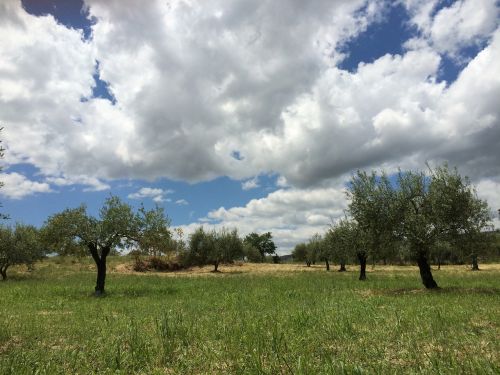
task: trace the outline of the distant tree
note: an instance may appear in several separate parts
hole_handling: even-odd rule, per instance
[[[72,246],[76,243],[86,247],[90,253],[97,267],[97,277],[95,289],[95,296],[101,296],[105,290],[106,268],[106,260],[111,251],[115,249],[128,247],[140,237],[141,223],[128,204],[124,203],[115,195],[107,198],[97,218],[89,215],[84,205],[73,209],[67,209],[50,217],[46,222],[43,229],[45,241],[50,244],[55,250],[65,246]]]
[[[318,260],[319,256],[319,252],[320,248],[318,247],[316,243],[312,242],[309,240],[306,244],[306,263],[309,268],[310,264],[315,265]]]
[[[342,219],[338,222],[331,225],[325,235],[325,241],[331,249],[332,256],[332,260],[339,264],[339,272],[345,272],[348,259],[350,259],[352,255],[356,255],[356,247],[360,244],[356,244],[355,237],[354,239],[355,234],[351,233],[353,224],[346,219]]]
[[[224,262],[231,262],[243,256],[243,243],[239,236],[236,229],[230,230],[223,228],[218,231],[214,230],[207,232],[201,227],[191,234],[189,241],[189,258],[192,264],[196,264],[201,265],[206,264],[210,264],[214,265],[214,272],[218,272],[218,266]]]
[[[312,236],[307,244],[307,248],[311,258],[314,258],[315,260],[324,261],[327,272],[330,270],[330,261],[332,256],[331,249],[329,245],[320,234],[317,233]]]
[[[214,271],[217,272],[218,266],[221,262],[233,262],[234,260],[242,258],[243,254],[243,242],[239,236],[237,229],[230,230],[223,228],[215,233],[215,237],[216,241],[215,251],[210,258],[211,262],[214,266]]]
[[[249,234],[245,237],[244,242],[250,244],[259,250],[259,252],[261,255],[261,261],[264,262],[266,254],[274,254],[276,250],[276,246],[273,241],[271,231],[260,235],[254,232]]]
[[[44,250],[40,240],[38,231],[34,226],[21,224],[17,223],[14,228],[3,226],[0,227],[0,273],[3,280],[7,280],[7,270],[10,266],[18,264],[25,264],[30,270],[32,267],[34,262],[40,259],[44,256]]]
[[[301,243],[297,244],[292,252],[292,257],[294,261],[299,262],[306,262],[307,258],[307,247],[306,243]],[[307,265],[310,266],[310,264]]]
[[[245,257],[248,262],[256,263],[261,262],[261,254],[257,248],[250,243],[244,241],[243,245],[243,249]]]
[[[359,261],[361,270],[360,280],[365,280],[366,276],[365,272],[367,259],[370,254],[374,258],[386,256],[386,249],[392,248],[391,244],[395,241],[396,226],[398,225],[397,206],[396,194],[388,178],[384,173],[378,175],[374,172],[368,174],[363,171],[358,171],[356,175],[351,180],[348,188],[347,195],[350,200],[349,208],[349,212],[357,223],[356,230],[359,236],[359,239],[363,239],[363,246],[360,242],[356,251],[356,255]]]

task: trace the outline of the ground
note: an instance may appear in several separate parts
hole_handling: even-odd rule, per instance
[[[173,273],[135,273],[131,271],[131,259],[118,257],[110,259],[106,297],[91,297],[96,270],[89,259],[50,259],[36,265],[34,272],[28,273],[21,267],[12,270],[10,280],[0,283],[0,374],[105,373],[159,373],[246,373],[264,374],[375,373],[500,373],[500,265],[482,265],[482,272],[470,272],[466,266],[446,266],[433,273],[442,289],[428,292],[421,286],[417,267],[378,266],[369,270],[367,282],[357,281],[357,268],[351,265],[348,272],[325,271],[324,266],[235,264],[221,267],[221,273],[211,273],[211,266]]]

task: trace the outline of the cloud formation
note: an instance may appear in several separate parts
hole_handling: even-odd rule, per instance
[[[5,197],[12,199],[21,199],[28,196],[38,193],[48,193],[53,191],[47,183],[43,183],[35,181],[31,181],[24,176],[20,174],[15,172],[9,173],[0,173],[0,179],[4,184],[0,190],[0,194]]]
[[[280,186],[291,186],[247,206],[209,213],[210,218],[229,223],[238,222],[250,229],[257,204],[278,207],[277,196],[308,195],[338,186],[352,170],[360,168],[421,168],[425,162],[439,163],[445,160],[478,181],[492,181],[500,175],[500,47],[499,6],[495,0],[460,0],[447,5],[437,0],[405,0],[398,2],[380,0],[260,1],[153,1],[146,3],[118,0],[85,0],[90,16],[95,17],[91,39],[85,41],[82,32],[57,23],[52,16],[36,17],[26,13],[18,0],[6,0],[0,6],[0,121],[5,128],[6,164],[28,163],[36,166],[49,185],[85,184],[88,189],[105,189],[113,179],[153,179],[161,177],[194,182],[225,176],[243,181],[242,188],[257,187],[255,176],[272,173],[280,175]],[[387,54],[371,62],[362,62],[349,72],[340,68],[348,44],[376,23],[382,23],[389,7],[402,5],[408,13],[408,23],[416,29],[412,38],[405,43],[402,55]],[[442,82],[438,79],[445,57],[459,62],[463,68],[455,82]],[[332,212],[304,209],[300,217],[307,233]],[[97,67],[100,78],[107,83],[116,103],[91,96]],[[283,242],[303,229],[284,228],[276,218],[271,227],[291,233],[281,236]],[[136,196],[164,199],[162,193],[139,191]],[[249,220],[235,215],[244,208]],[[480,52],[470,55],[471,46]],[[342,204],[330,202],[332,208]]]
[[[155,202],[160,203],[166,201],[172,201],[164,197],[169,194],[174,192],[171,190],[166,190],[158,188],[143,187],[136,192],[128,195],[129,199],[139,200],[148,198],[153,200]]]

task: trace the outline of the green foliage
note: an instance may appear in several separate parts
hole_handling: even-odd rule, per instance
[[[347,195],[350,200],[349,208],[349,212],[354,220],[356,221],[358,230],[363,237],[366,247],[356,249],[356,252],[364,251],[368,254],[374,257],[381,257],[386,255],[387,249],[393,248],[389,245],[395,241],[396,226],[399,224],[398,206],[396,198],[396,193],[385,173],[379,175],[374,172],[368,174],[363,171],[358,171],[356,176],[351,179]]]
[[[307,253],[306,260],[307,264],[314,264],[318,261],[322,260],[327,259],[324,250],[324,244],[321,235],[316,233],[309,240],[306,245]]]
[[[175,251],[172,247],[172,236],[169,229],[170,223],[170,219],[165,216],[163,207],[157,206],[153,209],[147,211],[142,205],[137,214],[136,220],[140,225],[138,240],[139,249],[146,254],[157,257]]]
[[[356,252],[365,247],[363,242],[362,233],[359,231],[356,223],[347,219],[341,219],[336,223],[331,225],[325,235],[325,241],[331,250],[331,259],[337,263],[346,264],[351,259],[355,258]]]
[[[271,231],[260,235],[258,233],[252,232],[245,237],[244,242],[251,245],[256,248],[259,252],[261,256],[262,263],[265,259],[266,254],[270,255],[275,253],[276,249],[276,246],[273,241]]]
[[[40,240],[39,232],[34,226],[21,224],[17,223],[13,228],[5,226],[0,226],[0,273],[4,281],[7,277],[7,270],[10,266],[18,264],[25,264],[31,270],[34,262],[42,258],[45,254],[43,246]]]
[[[295,246],[295,247],[292,253],[293,260],[296,262],[306,262],[307,258],[307,247],[306,243],[300,243]]]
[[[223,228],[218,231],[214,230],[207,232],[202,227],[198,227],[191,235],[189,239],[189,247],[188,254],[184,257],[184,261],[192,265],[214,264],[214,271],[218,271],[218,264],[225,262],[231,262],[237,259],[242,258],[244,254],[243,243],[240,238],[236,229],[230,231],[225,228]]]
[[[429,176],[422,172],[400,172],[398,178],[398,188],[399,217],[400,223],[399,227],[400,233],[409,243],[411,251],[416,255],[423,253],[427,254],[431,247],[438,241],[448,241],[455,245],[458,241],[472,243],[475,237],[485,229],[490,220],[487,204],[478,198],[475,191],[468,178],[460,176],[456,170],[450,170],[446,164],[434,170]]]
[[[248,262],[257,263],[261,262],[262,257],[260,251],[254,246],[251,243],[245,242],[243,244],[243,249],[244,255],[246,259]]]

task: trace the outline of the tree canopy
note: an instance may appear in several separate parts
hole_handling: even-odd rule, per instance
[[[10,266],[18,264],[25,264],[29,267],[31,267],[35,261],[41,259],[45,254],[44,249],[39,237],[39,232],[34,226],[21,224],[17,223],[13,228],[8,226],[0,226],[0,273],[3,280],[7,279],[7,270]]]
[[[244,242],[249,244],[256,248],[259,252],[261,256],[261,260],[264,261],[266,254],[270,255],[275,253],[277,248],[275,244],[272,239],[272,235],[271,232],[264,233],[259,235],[258,233],[252,232],[245,237]]]

